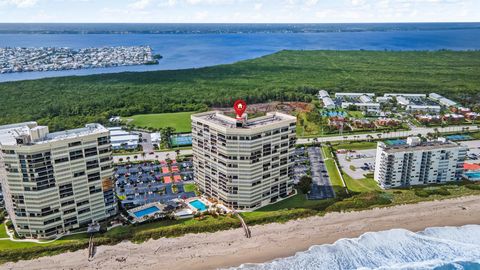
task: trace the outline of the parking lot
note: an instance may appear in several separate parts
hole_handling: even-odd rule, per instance
[[[470,158],[468,159],[467,160],[468,163],[480,163],[480,140],[474,140],[470,141],[464,141],[460,143],[469,147],[469,152],[468,150],[467,154]],[[471,158],[473,158],[474,156],[474,159]]]
[[[365,178],[364,174],[373,173],[374,166],[375,160],[376,149],[369,149],[365,150],[356,150],[348,153],[342,154],[337,154],[340,165],[345,173],[349,175],[352,178],[357,180]],[[352,170],[351,165],[356,169]]]
[[[309,199],[322,199],[331,198],[335,197],[334,191],[329,178],[327,170],[324,163],[324,159],[320,147],[309,147],[307,150],[310,162],[311,168],[312,184],[312,188],[308,196]]]

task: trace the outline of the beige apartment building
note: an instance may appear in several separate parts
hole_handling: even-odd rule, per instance
[[[267,113],[267,115],[249,120],[245,115],[243,119],[238,120],[225,115],[217,111],[213,111],[192,115],[192,144],[194,159],[194,178],[201,192],[220,201],[229,207],[242,210],[251,210],[277,201],[290,195],[293,190],[293,155],[296,139],[296,117],[278,112]]]
[[[117,212],[112,176],[113,172],[109,131],[100,124],[88,124],[83,128],[51,133],[46,126],[38,126],[36,122],[28,122],[12,125],[0,126],[0,178],[3,189],[6,210],[18,234],[30,238],[50,238],[95,221],[103,220]]]

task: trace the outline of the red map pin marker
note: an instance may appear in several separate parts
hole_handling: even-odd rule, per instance
[[[246,102],[243,100],[236,100],[234,104],[234,109],[237,115],[237,118],[241,118],[243,114],[246,110],[247,106]]]

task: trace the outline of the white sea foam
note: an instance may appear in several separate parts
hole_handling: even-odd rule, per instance
[[[358,238],[350,239],[341,239],[330,245],[321,245],[313,246],[307,251],[298,253],[294,256],[275,260],[271,262],[262,264],[245,264],[237,268],[230,268],[241,270],[291,270],[342,269],[451,269],[480,269],[480,225],[468,225],[461,227],[441,227],[429,228],[421,232],[417,233],[402,229],[394,229],[386,231],[365,233]]]

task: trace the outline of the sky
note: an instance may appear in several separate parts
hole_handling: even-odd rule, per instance
[[[32,22],[36,23],[49,22],[113,22],[136,23],[344,23],[367,22],[480,22],[480,0],[263,0],[113,0],[0,0],[0,22]]]

